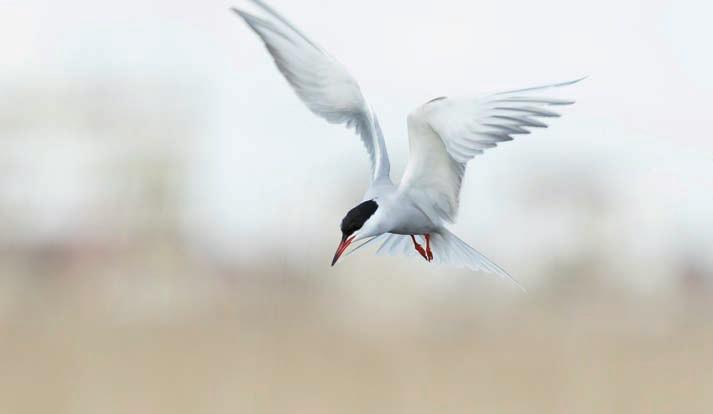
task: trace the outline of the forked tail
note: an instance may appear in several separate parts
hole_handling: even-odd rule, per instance
[[[444,228],[437,233],[431,233],[431,247],[434,256],[433,261],[436,263],[490,273],[511,281],[525,292],[525,288],[502,268],[474,249],[451,232]],[[377,251],[377,255],[396,255],[419,256],[409,236],[393,234],[386,234],[380,237],[385,241]]]

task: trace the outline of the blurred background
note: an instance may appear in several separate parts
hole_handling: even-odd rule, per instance
[[[513,274],[530,291],[526,295],[506,281],[474,272],[431,266],[419,259],[378,257],[365,250],[329,268],[344,213],[361,199],[369,167],[359,141],[343,128],[327,124],[307,111],[278,73],[258,39],[227,8],[251,5],[236,1],[126,0],[121,2],[2,0],[0,71],[0,411],[10,413],[306,413],[361,412],[636,413],[711,412],[713,405],[713,141],[709,127],[713,64],[710,49],[711,2],[644,0],[586,2],[489,0],[475,2],[275,0],[271,3],[350,69],[380,115],[392,159],[392,178],[399,179],[409,153],[405,122],[407,112],[435,96],[491,92],[591,76],[564,93],[578,102],[548,128],[499,147],[469,164],[456,233]]]

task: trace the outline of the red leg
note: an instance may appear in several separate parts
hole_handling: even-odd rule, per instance
[[[430,247],[430,234],[426,234],[425,236],[426,244],[426,249],[427,259],[429,262],[433,260],[433,254]]]
[[[414,236],[415,235],[411,235],[412,240],[414,244],[414,247],[424,259],[428,261],[429,260],[425,250],[423,248],[416,240]]]

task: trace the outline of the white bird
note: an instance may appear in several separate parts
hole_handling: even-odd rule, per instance
[[[307,107],[315,114],[331,122],[353,128],[360,137],[368,153],[371,165],[370,183],[361,203],[349,211],[341,222],[342,237],[332,261],[333,266],[353,242],[364,241],[349,253],[375,240],[383,241],[377,253],[415,255],[417,251],[425,260],[492,273],[516,282],[507,272],[461,240],[446,228],[447,224],[453,223],[458,210],[461,185],[468,161],[501,142],[511,141],[515,135],[531,133],[529,129],[548,127],[540,119],[560,116],[547,107],[569,105],[574,101],[547,98],[536,94],[546,90],[570,85],[580,80],[477,97],[454,98],[438,97],[419,107],[408,115],[408,130],[410,155],[401,183],[395,184],[390,178],[390,164],[384,139],[376,114],[363,95],[357,82],[342,65],[275,10],[260,0],[251,0],[262,10],[262,18],[237,8],[232,8],[262,40],[280,71]],[[417,240],[417,235],[425,244],[425,249]]]

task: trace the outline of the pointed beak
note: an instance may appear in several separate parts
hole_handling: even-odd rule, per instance
[[[352,242],[354,240],[355,236],[349,237],[348,239],[346,235],[344,235],[335,253],[331,266],[334,266],[340,257],[346,250]]]

